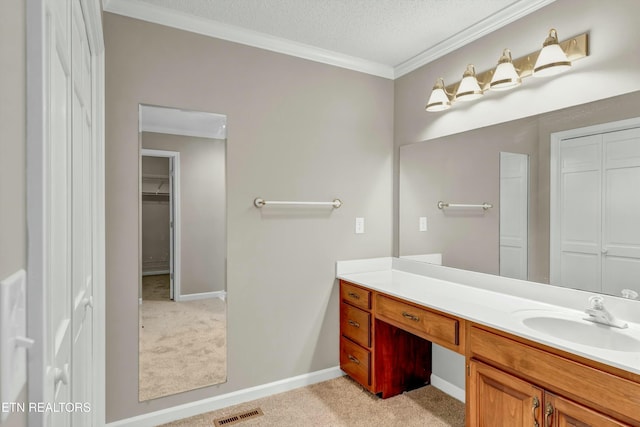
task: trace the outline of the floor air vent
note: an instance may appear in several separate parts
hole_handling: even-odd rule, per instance
[[[259,408],[258,408],[221,418],[214,420],[214,426],[219,427],[229,426],[252,418],[258,417],[263,415],[263,411]]]

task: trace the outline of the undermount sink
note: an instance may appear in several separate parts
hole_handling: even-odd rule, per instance
[[[535,331],[549,335],[559,339],[583,345],[602,349],[625,352],[640,352],[640,340],[629,334],[629,329],[620,329],[613,327],[599,324],[584,320],[579,312],[568,313],[536,310],[526,310],[518,313],[523,325]]]

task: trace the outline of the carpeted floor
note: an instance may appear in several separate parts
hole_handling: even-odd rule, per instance
[[[226,381],[226,305],[223,300],[216,298],[179,302],[169,300],[168,275],[143,276],[143,301],[140,307],[139,348],[139,400],[143,401]]]
[[[388,399],[381,399],[368,392],[348,377],[343,377],[335,379],[193,417],[162,425],[166,427],[212,427],[214,420],[259,407],[263,411],[264,415],[242,421],[234,425],[241,427],[275,426],[280,427],[379,427],[463,427],[465,409],[463,403],[430,386],[423,387]]]

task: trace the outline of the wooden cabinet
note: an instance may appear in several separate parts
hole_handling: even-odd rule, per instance
[[[377,294],[375,299],[376,303],[376,317],[384,321],[428,340],[456,351],[460,352],[460,321],[455,318],[393,298],[383,295]]]
[[[471,416],[467,423],[469,426],[504,427],[536,426],[540,425],[541,409],[543,398],[543,391],[529,383],[492,367],[476,361],[470,361],[470,373],[468,385],[471,394],[469,402]]]
[[[366,388],[370,390],[372,389],[371,367],[371,351],[350,341],[347,337],[343,336],[342,335],[340,343],[340,361],[341,369],[351,377]]]
[[[340,286],[341,301],[340,306],[340,366],[343,371],[371,392],[376,393],[372,372],[373,362],[373,324],[371,310],[371,291],[346,282],[341,281]]]
[[[470,418],[468,422],[469,426],[514,427],[534,426],[555,427],[616,427],[629,426],[579,404],[546,391],[528,382],[478,361],[472,360],[470,364],[470,372],[469,385],[472,394],[469,401],[470,411]]]
[[[591,427],[640,426],[640,383],[588,365],[576,355],[573,359],[531,342],[501,333],[497,333],[473,325],[470,329],[468,362],[469,372],[467,387],[468,406],[467,411],[467,426],[498,426]]]
[[[630,426],[626,424],[617,421],[605,415],[599,413],[586,407],[548,392],[545,392],[544,399],[544,418],[545,426],[554,427],[614,427]]]
[[[429,383],[431,371],[431,343],[420,337],[376,318],[376,293],[351,283],[341,281],[340,286],[341,301],[340,306],[340,365],[342,370],[368,390],[385,398],[399,394],[403,392]]]
[[[340,365],[345,372],[368,390],[385,398],[429,383],[431,372],[431,342],[436,343],[466,356],[468,379],[466,387],[467,399],[466,425],[472,427],[618,427],[627,426],[640,427],[640,376],[626,371],[531,341],[427,307],[351,283],[340,281]]]

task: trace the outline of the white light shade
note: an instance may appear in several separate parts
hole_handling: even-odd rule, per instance
[[[426,111],[433,112],[442,111],[450,108],[451,104],[450,100],[445,90],[444,81],[442,78],[439,78],[433,88],[430,97],[426,106]]]
[[[512,62],[511,53],[509,49],[505,49],[498,63],[490,83],[490,88],[493,90],[507,90],[519,86],[521,83],[521,79]]]
[[[470,64],[463,75],[463,78],[457,90],[455,99],[462,101],[469,101],[477,99],[481,97],[483,93],[477,80],[475,75],[475,71],[474,66]]]
[[[557,37],[557,32],[555,29],[551,29],[548,36],[543,45],[543,47],[536,61],[533,72],[533,76],[538,77],[543,77],[557,74],[567,70],[571,67],[571,63],[568,59],[565,53],[559,45]]]

